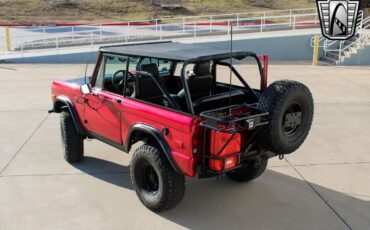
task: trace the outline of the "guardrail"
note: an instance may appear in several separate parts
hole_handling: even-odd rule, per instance
[[[32,49],[54,48],[59,49],[65,47],[84,46],[120,42],[128,42],[144,40],[158,40],[178,38],[193,37],[195,38],[203,36],[229,34],[231,25],[235,33],[261,32],[275,30],[293,30],[315,26],[319,24],[317,12],[313,7],[308,9],[298,9],[256,12],[229,14],[195,16],[167,19],[171,21],[167,23],[141,21],[112,23],[95,25],[63,26],[50,27],[46,26],[36,27],[13,27],[11,37],[12,43],[11,48],[12,52],[25,52]],[[0,40],[0,50],[5,50],[5,43]]]

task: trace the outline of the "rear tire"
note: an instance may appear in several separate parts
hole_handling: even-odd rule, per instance
[[[176,173],[161,150],[153,144],[144,144],[138,148],[135,152],[131,162],[130,174],[133,186],[141,202],[149,209],[155,212],[162,212],[173,208],[179,204],[182,200],[185,192],[185,179],[183,175]]]
[[[245,163],[241,165],[241,167],[234,170],[226,173],[229,179],[239,182],[247,182],[255,179],[263,174],[266,168],[268,163],[268,159],[264,159],[264,160]]]
[[[270,120],[268,125],[262,127],[261,130],[257,136],[258,140],[258,143],[268,150],[277,154],[288,154],[293,152],[299,148],[306,138],[310,130],[313,118],[314,106],[312,95],[306,86],[296,81],[283,80],[281,81],[277,81],[270,85],[262,94],[259,100],[259,108],[269,112],[269,116]]]
[[[78,162],[82,160],[84,155],[84,142],[83,144],[84,139],[83,136],[78,133],[74,124],[72,117],[69,112],[63,111],[61,113],[61,131],[62,143],[64,151],[64,157],[66,161],[70,163],[74,163]]]

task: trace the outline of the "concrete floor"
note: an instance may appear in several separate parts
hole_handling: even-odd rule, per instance
[[[59,116],[55,114],[48,115],[46,111],[50,108],[50,84],[52,80],[73,78],[84,73],[84,65],[0,65],[0,229],[198,229],[370,229],[370,68],[313,67],[308,65],[284,65],[270,65],[270,81],[281,79],[295,79],[307,84],[312,90],[315,100],[315,118],[312,130],[306,142],[299,150],[282,161],[273,158],[266,173],[252,183],[238,184],[224,178],[220,181],[213,179],[186,179],[187,190],[183,202],[175,209],[163,214],[156,214],[149,211],[139,202],[129,180],[128,168],[131,155],[124,154],[119,151],[97,141],[86,142],[86,157],[81,164],[69,165],[63,160],[59,128]]]

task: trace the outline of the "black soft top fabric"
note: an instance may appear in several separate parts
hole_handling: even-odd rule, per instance
[[[128,56],[151,57],[155,58],[172,60],[183,61],[195,62],[209,60],[222,60],[230,58],[242,59],[248,55],[255,55],[254,53],[240,50],[235,50],[231,53],[229,47],[212,47],[205,44],[189,44],[173,42],[158,42],[156,43],[148,43],[136,44],[113,46],[102,47],[100,50],[104,52],[127,55]]]

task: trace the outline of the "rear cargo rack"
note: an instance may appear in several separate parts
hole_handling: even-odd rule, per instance
[[[223,132],[232,133],[241,131],[246,130],[251,130],[259,126],[268,124],[267,115],[268,117],[269,113],[258,108],[257,109],[257,104],[245,104],[241,105],[235,105],[207,111],[201,112],[200,116],[206,119],[201,122],[201,126],[218,131]]]
[[[200,117],[204,120],[199,124],[203,127],[203,140],[202,169],[201,167],[202,173],[215,174],[220,174],[240,167],[241,156],[247,154],[251,147],[251,145],[260,127],[269,123],[268,118],[269,113],[258,108],[256,104],[243,104],[241,105],[234,105],[207,111],[200,113]],[[225,150],[237,133],[257,129],[249,136],[246,145],[245,143],[246,148],[240,152],[231,154],[227,156],[220,156],[223,151]],[[212,130],[229,134],[229,137],[221,148],[216,153],[211,155],[209,151],[206,147],[207,145],[207,136]],[[222,170],[217,170],[212,169],[209,165],[210,161],[222,161]],[[231,168],[225,168],[225,163],[227,160],[236,157],[238,159],[235,167]]]

